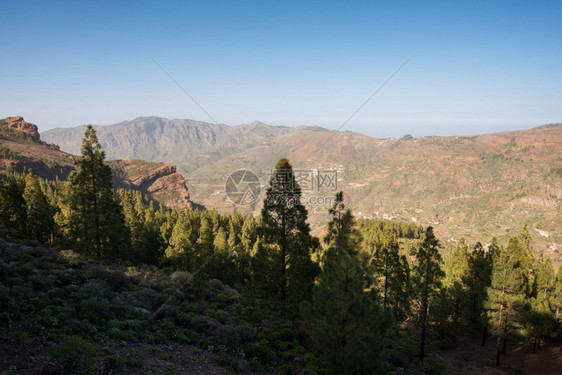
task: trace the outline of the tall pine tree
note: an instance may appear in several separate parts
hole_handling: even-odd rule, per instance
[[[46,196],[43,192],[38,177],[32,173],[27,173],[25,180],[25,187],[23,195],[26,205],[28,231],[31,236],[38,241],[43,242],[49,239],[51,234],[52,224],[53,219],[52,219],[50,206]]]
[[[493,255],[495,252],[495,238],[487,251],[480,242],[475,245],[472,252],[469,257],[468,262],[468,272],[464,279],[467,289],[469,307],[467,316],[469,325],[473,330],[482,330],[482,340],[481,345],[484,346],[487,338],[487,317],[485,313],[484,305],[486,298],[486,289],[490,286],[493,262]]]
[[[447,289],[447,293],[450,299],[453,303],[453,321],[455,329],[455,334],[458,333],[459,325],[459,321],[466,304],[465,302],[467,298],[467,286],[465,282],[469,271],[469,256],[468,247],[463,237],[461,238],[456,248],[445,263],[445,274],[444,285]]]
[[[442,260],[439,251],[439,243],[433,233],[433,229],[430,225],[426,230],[424,240],[422,244],[419,248],[416,255],[416,262],[413,268],[414,277],[416,288],[416,294],[420,302],[420,323],[421,329],[420,352],[420,360],[424,360],[425,352],[426,329],[428,321],[430,304],[438,295],[442,284],[441,281],[444,275],[441,265]]]
[[[510,327],[517,319],[519,312],[523,308],[528,285],[525,254],[524,250],[518,239],[514,237],[510,239],[508,247],[505,250],[502,246],[494,257],[491,285],[488,289],[488,297],[486,305],[488,311],[488,315],[492,331],[497,336],[496,357],[496,365],[500,365],[500,355],[505,346],[505,341]]]
[[[333,374],[368,374],[377,373],[377,355],[381,348],[381,340],[386,326],[382,311],[376,303],[372,282],[367,276],[367,272],[358,255],[360,236],[354,225],[354,219],[350,211],[345,209],[343,202],[343,195],[340,191],[336,196],[335,203],[330,212],[333,219],[329,222],[325,239],[327,248],[322,257],[322,271],[315,287],[312,308],[312,325],[316,344],[323,355]]]
[[[293,306],[304,300],[310,300],[312,293],[312,289],[317,272],[317,266],[311,261],[311,253],[318,245],[318,241],[311,236],[309,224],[307,222],[307,211],[301,202],[301,189],[295,179],[292,167],[287,158],[281,158],[277,163],[270,179],[265,198],[262,211],[262,222],[261,233],[266,243],[275,245],[280,255],[274,258],[279,261],[275,266],[278,270],[280,276],[276,282],[276,293],[282,312],[295,311],[297,309],[288,309],[289,305]]]
[[[106,256],[119,257],[123,247],[128,246],[128,235],[121,207],[116,199],[112,184],[112,175],[110,167],[104,164],[105,155],[101,148],[95,131],[92,126],[88,125],[82,142],[81,155],[75,159],[76,169],[71,173],[63,202],[64,207],[61,211],[59,221],[65,228],[64,234],[68,244],[74,244],[87,253],[92,252],[99,256]]]

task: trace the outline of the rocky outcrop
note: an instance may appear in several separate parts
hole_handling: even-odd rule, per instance
[[[113,160],[108,162],[114,172],[114,184],[119,187],[125,187],[130,189],[139,190],[153,199],[171,208],[186,209],[204,209],[204,206],[198,205],[191,201],[185,178],[178,172],[175,165],[169,163],[157,162],[150,163],[134,159],[126,159],[124,160]]]
[[[12,117],[8,117],[2,120],[1,120],[0,124],[4,127],[8,129],[29,135],[31,140],[36,141],[40,141],[40,136],[38,131],[38,127],[34,124],[25,121],[22,116],[14,116]]]
[[[165,201],[167,206],[175,208],[196,208],[191,201],[185,178],[180,174],[176,172],[176,166],[171,164],[166,164],[149,174],[130,181],[134,186],[152,196],[159,201]]]

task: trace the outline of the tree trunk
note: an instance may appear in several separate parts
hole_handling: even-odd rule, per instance
[[[385,258],[385,270],[384,289],[384,302],[383,304],[384,308],[385,313],[387,309],[387,300],[388,280],[388,253],[387,256]]]
[[[496,360],[495,362],[496,366],[499,366],[500,364],[501,344],[501,336],[498,336],[497,340],[496,351]]]
[[[425,347],[426,327],[428,311],[428,302],[429,296],[427,274],[430,270],[426,270],[426,278],[423,292],[422,297],[422,315],[421,319],[422,327],[420,347],[420,359],[423,363],[425,352]]]
[[[100,219],[98,210],[97,193],[97,180],[95,171],[95,167],[92,173],[92,183],[94,214],[95,230],[96,252],[97,257],[100,258],[101,256],[101,249],[100,230],[100,226],[99,219]]]
[[[458,335],[459,317],[459,300],[458,297],[455,301],[455,317],[454,321],[455,331],[455,336]]]
[[[536,353],[537,341],[536,337],[535,336],[533,343],[533,354]]]
[[[484,324],[482,338],[481,342],[481,346],[484,347],[486,343],[487,337],[487,326],[485,325]]]
[[[423,363],[425,351],[425,345],[426,327],[425,318],[421,318],[425,320],[422,323],[421,343],[420,346],[420,359]]]
[[[506,351],[506,344],[507,340],[504,336],[503,343],[501,353],[501,354],[505,355]]]
[[[287,268],[286,261],[287,245],[287,241],[286,237],[287,237],[285,221],[285,216],[283,212],[281,220],[282,220],[281,244],[281,270],[280,268],[281,274],[280,298],[282,305],[282,312],[284,316],[285,310],[285,303],[287,295],[287,281],[286,274]]]
[[[502,354],[504,354],[505,356],[506,350],[507,337],[508,327],[508,319],[506,319],[504,326],[503,344],[502,350]]]

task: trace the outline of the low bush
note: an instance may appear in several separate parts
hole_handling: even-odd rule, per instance
[[[59,363],[67,374],[86,375],[91,374],[95,371],[96,355],[96,348],[79,337],[77,336],[73,336],[67,337],[51,352],[51,357]]]

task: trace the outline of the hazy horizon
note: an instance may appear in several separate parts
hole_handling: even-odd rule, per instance
[[[504,127],[495,127],[493,131],[487,131],[485,127],[475,128],[473,132],[459,133],[446,133],[447,128],[441,132],[435,133],[423,132],[423,129],[417,133],[413,132],[398,134],[394,134],[391,129],[386,130],[379,128],[375,129],[382,135],[377,135],[369,134],[363,130],[357,130],[342,128],[340,132],[350,131],[376,138],[399,138],[407,134],[417,137],[432,136],[463,136],[478,135],[501,132],[508,131],[513,131],[528,130],[548,124],[538,124],[527,127],[526,126],[514,127],[507,125]],[[113,123],[103,124],[86,123],[82,124],[67,126],[58,126],[48,129],[44,129],[38,124],[39,133],[43,133],[55,129],[61,129],[85,126],[89,124],[103,127],[117,125],[126,122],[131,122],[139,118],[149,118],[153,117],[170,120],[185,120],[208,123],[214,123],[211,121],[206,121],[201,119],[183,118],[171,118],[163,116],[151,115],[144,115],[134,117],[136,118],[127,119]],[[306,126],[305,127],[319,126],[328,130],[337,131],[339,129],[315,124],[293,124],[289,125],[281,124],[271,124],[257,119],[246,123],[234,124],[217,123],[221,127],[225,125],[231,127],[246,125],[256,122],[260,122],[271,126],[294,127]],[[453,131],[459,128],[452,128]],[[24,115],[24,119],[27,120]],[[477,131],[479,129],[482,131]]]

